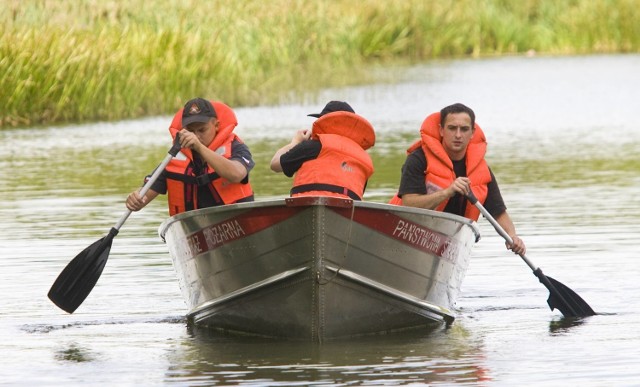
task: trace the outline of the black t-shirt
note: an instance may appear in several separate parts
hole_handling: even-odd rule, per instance
[[[290,149],[290,150],[280,156],[280,162],[283,172],[286,176],[291,177],[297,172],[304,162],[315,159],[317,158],[322,148],[321,142],[316,140],[304,140]]]
[[[238,160],[247,170],[247,175],[240,183],[246,184],[249,180],[249,173],[255,165],[249,149],[247,145],[239,141],[234,139],[232,143],[231,155],[230,160]],[[218,193],[210,189],[210,185],[198,186],[198,207],[203,208],[215,206],[223,204],[223,203]],[[167,194],[167,181],[166,170],[161,173],[156,181],[152,184],[151,189],[161,194]],[[206,169],[206,164],[196,151],[192,152],[194,158],[193,165],[197,175],[205,174]],[[254,197],[250,197],[237,201],[239,202],[252,201]],[[147,179],[151,176],[149,175]]]
[[[426,157],[422,148],[419,148],[408,155],[402,167],[402,172],[400,186],[398,193],[400,197],[405,194],[426,194],[427,190],[425,184],[425,175],[427,167]],[[491,181],[488,185],[488,193],[484,206],[491,215],[495,217],[503,213],[506,209],[496,178],[490,168]],[[463,216],[467,205],[471,205],[461,194],[457,194],[450,199],[443,211]],[[457,177],[466,177],[466,170],[465,159],[458,161],[453,161],[454,171]]]

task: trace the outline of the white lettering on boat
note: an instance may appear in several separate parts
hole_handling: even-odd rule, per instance
[[[451,235],[429,228],[426,223],[417,223],[399,216],[392,212],[384,212],[384,215],[377,211],[362,209],[358,209],[353,215],[348,211],[335,210],[336,213],[346,218],[352,218],[356,222],[377,232],[432,255],[439,257],[448,262],[454,263],[459,259],[458,255],[466,247],[459,242],[454,236],[459,232],[455,230],[449,230],[454,234]]]
[[[192,237],[187,239],[187,242],[190,249],[193,255],[196,255],[202,252],[201,245],[198,237],[196,235]]]
[[[415,224],[407,222],[401,219],[397,223],[392,235],[397,238],[404,240],[422,248],[433,252],[437,254],[441,253],[439,250],[443,243],[441,235],[435,233],[430,230],[421,227]]]
[[[203,229],[199,232],[192,234],[185,239],[192,256],[196,256],[202,253],[213,249],[223,244],[237,239],[247,235],[244,229],[238,220],[232,219]]]
[[[442,254],[442,258],[450,261],[455,262],[460,254],[461,249],[459,245],[450,241],[447,241],[444,246],[444,249]]]
[[[288,219],[292,216],[305,209],[301,207],[295,207],[282,209],[278,208],[266,207],[244,212],[235,217],[226,219],[218,223],[208,225],[203,228],[184,236],[173,243],[177,255],[183,259],[189,259],[216,249],[228,243],[232,243],[254,234],[260,232]]]
[[[246,235],[246,233],[240,224],[237,220],[232,220],[232,221],[221,223],[202,230],[209,251],[210,250],[224,243]]]

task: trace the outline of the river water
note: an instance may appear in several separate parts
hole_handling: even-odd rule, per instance
[[[640,386],[640,263],[640,126],[640,55],[609,56],[508,58],[441,61],[405,68],[385,69],[397,80],[380,84],[325,90],[299,104],[236,109],[240,124],[237,132],[253,150],[257,165],[252,174],[257,200],[286,196],[291,180],[269,171],[268,163],[275,149],[286,143],[296,130],[309,127],[313,119],[305,114],[319,111],[328,99],[345,99],[375,126],[379,138],[371,151],[376,168],[365,195],[367,200],[385,202],[395,192],[406,147],[417,137],[419,126],[426,115],[456,101],[473,107],[489,141],[488,160],[499,182],[510,213],[528,248],[527,256],[548,274],[576,291],[600,314],[572,322],[546,306],[547,291],[521,259],[505,250],[503,242],[484,218],[478,222],[483,235],[475,249],[456,309],[457,319],[450,328],[316,344],[232,337],[188,326],[183,315],[187,313],[166,248],[156,233],[159,225],[166,217],[166,203],[160,198],[129,218],[115,239],[106,268],[94,290],[74,314],[65,314],[45,296],[58,274],[73,257],[108,231],[124,213],[123,199],[164,156],[170,145],[167,130],[170,116],[110,123],[0,131],[0,140],[0,272],[0,385],[81,385],[460,385]]]

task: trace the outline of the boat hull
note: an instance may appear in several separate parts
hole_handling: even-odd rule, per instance
[[[188,309],[188,317],[193,323],[229,331],[271,337],[317,341],[402,330],[454,321],[453,309],[468,264],[472,246],[480,237],[475,223],[464,218],[432,211],[376,203],[356,202],[347,199],[320,197],[300,197],[211,208],[176,215],[163,223],[158,231],[168,246]]]

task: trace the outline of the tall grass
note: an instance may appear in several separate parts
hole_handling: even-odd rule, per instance
[[[118,119],[158,114],[170,114],[194,95],[220,99],[234,106],[280,102],[288,96],[303,98],[305,91],[323,87],[371,81],[369,65],[390,61],[417,62],[433,58],[523,53],[532,51],[551,54],[638,52],[640,48],[640,0],[363,0],[356,2],[341,0],[270,0],[207,1],[183,0],[138,0],[116,1],[82,0],[6,0],[0,4],[0,127]]]

